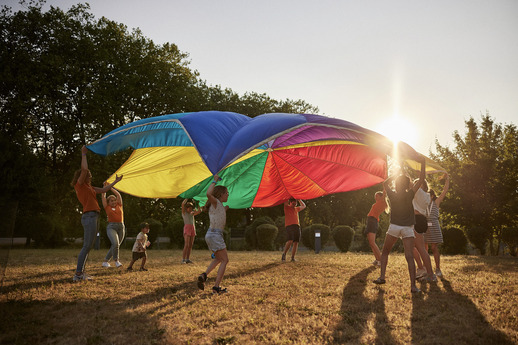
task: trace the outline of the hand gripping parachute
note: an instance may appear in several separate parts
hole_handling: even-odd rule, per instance
[[[123,126],[107,134],[87,147],[96,154],[108,155],[130,148],[135,149],[128,159],[107,181],[113,181],[116,174],[125,176],[116,186],[121,191],[138,197],[155,198],[194,198],[202,202],[206,199],[206,191],[215,173],[223,179],[218,184],[225,185],[229,191],[228,205],[232,208],[267,207],[279,204],[291,197],[299,199],[310,199],[329,194],[361,189],[383,182],[387,174],[387,155],[393,155],[393,143],[384,136],[349,122],[319,115],[275,113],[265,114],[252,118],[237,113],[213,111],[173,114],[143,119]],[[399,153],[411,168],[419,169],[419,164],[415,162],[416,153],[409,145],[400,145]],[[428,172],[442,169],[428,160]]]

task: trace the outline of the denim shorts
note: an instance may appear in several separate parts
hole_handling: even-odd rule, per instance
[[[205,239],[209,249],[213,252],[215,252],[219,250],[226,249],[226,245],[224,241],[223,234],[223,230],[217,229],[213,229],[209,228],[206,234]]]
[[[413,225],[409,226],[401,226],[393,224],[390,224],[387,233],[388,234],[394,237],[399,238],[406,238],[411,237],[415,238],[414,230],[414,226]]]

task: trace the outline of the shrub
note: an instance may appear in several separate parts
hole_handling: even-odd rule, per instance
[[[486,228],[478,226],[471,228],[468,229],[467,234],[468,239],[476,248],[480,250],[481,255],[485,255],[486,251],[486,246],[487,242],[489,239],[491,234],[491,230],[489,230]]]
[[[34,224],[37,224],[38,231],[34,231],[32,237],[34,239],[36,247],[48,247],[53,248],[65,245],[63,227],[56,223],[50,216],[44,215],[38,215],[35,219]]]
[[[449,255],[466,254],[467,239],[464,233],[461,229],[455,228],[444,228],[443,231],[443,240],[444,242],[442,248],[442,252]]]
[[[147,248],[152,248],[154,244],[158,237],[162,234],[163,226],[161,222],[157,220],[152,218],[147,219],[143,221],[149,223],[149,228],[148,239],[151,244],[151,246]],[[137,230],[140,231],[140,229]]]
[[[275,225],[274,221],[269,217],[265,216],[266,217],[260,217],[256,219],[249,225],[245,228],[245,238],[247,245],[248,249],[253,250],[257,249],[258,247],[257,232],[256,230],[260,225],[267,224]]]
[[[504,228],[502,231],[502,240],[509,248],[510,254],[513,256],[517,256],[518,248],[518,228],[514,227],[510,228]]]
[[[285,216],[281,216],[276,218],[275,223],[278,229],[277,235],[274,244],[277,250],[279,248],[283,249],[287,240],[287,236],[285,228]]]
[[[366,227],[366,223],[359,223],[353,230],[353,238],[352,243],[349,248],[350,251],[359,252],[368,252],[371,250],[369,245],[365,234],[364,233]]]
[[[338,249],[342,252],[347,252],[349,249],[353,239],[354,235],[354,230],[350,226],[342,225],[338,225],[333,229],[332,233],[334,241]]]
[[[177,248],[182,249],[184,245],[183,229],[184,225],[183,219],[179,218],[171,218],[167,224],[165,228],[165,235],[170,238],[170,246],[173,248]]]
[[[257,240],[258,248],[262,250],[274,250],[274,242],[278,232],[278,228],[275,225],[266,223],[258,226],[256,230],[257,234]]]
[[[315,250],[315,232],[320,230],[321,238],[321,248],[322,250],[329,239],[331,231],[329,226],[322,224],[313,224],[313,225],[306,227],[302,229],[302,242],[305,247]]]

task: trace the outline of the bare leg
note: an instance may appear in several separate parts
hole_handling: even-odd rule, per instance
[[[293,242],[292,240],[288,240],[286,243],[283,253],[285,255],[289,250]]]
[[[376,235],[375,233],[369,233],[371,232],[367,233],[367,237],[368,241],[376,260],[379,261],[381,261],[381,253],[375,241]]]
[[[380,259],[381,259],[381,270],[380,277],[381,279],[385,279],[386,268],[388,263],[388,256],[393,246],[396,242],[398,238],[393,236],[389,234],[387,234],[385,240]]]
[[[132,269],[133,263],[134,265],[135,260],[131,260],[131,262],[129,264],[127,269]]]
[[[293,242],[292,253],[292,259],[294,259],[295,255],[296,254],[299,242]]]
[[[440,266],[440,254],[437,243],[433,243],[432,242],[431,247],[434,257],[436,267],[436,271],[441,271]]]
[[[189,236],[189,245],[187,253],[186,259],[189,259],[190,257],[190,253],[191,255],[193,245],[195,238],[195,236]]]
[[[415,246],[415,239],[412,237],[406,237],[408,238],[403,238],[403,242],[405,254],[405,258],[407,262],[410,277],[411,287],[411,291],[416,291],[418,290],[415,283],[416,272],[413,254],[413,250]]]
[[[217,260],[218,259],[220,263],[215,283],[215,286],[219,287],[221,282],[223,278],[227,263],[228,263],[228,256],[226,248],[221,250],[217,250],[215,254]]]
[[[142,258],[141,268],[144,268],[147,260],[147,259],[145,256],[143,257]]]
[[[413,254],[415,261],[416,262],[419,269],[423,269],[424,268],[423,263],[421,260],[421,257],[419,252],[415,246],[413,249]]]
[[[188,257],[187,255],[189,243],[189,238],[190,236],[186,234],[184,234],[184,246],[182,254],[182,260],[186,260]]]
[[[428,253],[425,248],[424,238],[423,234],[418,233],[414,231],[415,236],[415,247],[419,253],[422,259],[425,268],[426,268],[428,278],[433,276],[433,271],[432,269],[430,257]]]

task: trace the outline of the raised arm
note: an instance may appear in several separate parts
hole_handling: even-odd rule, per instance
[[[449,175],[446,173],[445,175],[446,179],[444,187],[442,192],[440,196],[435,200],[437,207],[439,207],[440,203],[444,200],[445,196],[448,191],[449,187]]]
[[[106,208],[108,204],[107,201],[106,197],[106,193],[104,192],[105,193],[101,193],[102,202],[103,206],[103,208]],[[106,185],[106,182],[105,183]]]
[[[387,189],[388,190],[391,189],[390,185],[396,177],[396,175],[391,175],[393,176],[389,176],[383,183],[384,190],[385,194]]]
[[[415,193],[416,193],[422,185],[425,179],[426,175],[426,160],[425,156],[421,155],[420,156],[418,159],[418,160],[421,164],[421,169],[419,178],[417,182],[413,187],[414,194]]]
[[[121,180],[122,180],[123,176],[123,175],[118,176],[117,174],[115,180],[111,184],[107,184],[103,187],[101,188],[97,187],[93,187],[93,188],[97,194],[101,193],[105,193],[110,190],[113,186]]]
[[[87,155],[88,149],[83,145],[81,150],[82,154],[81,167],[81,172],[77,181],[77,183],[81,184],[85,184],[84,183],[88,174],[88,170]]]
[[[186,211],[185,206],[187,202],[187,198],[183,200],[181,206],[181,210],[182,214],[185,214]]]
[[[116,189],[112,187],[111,190],[113,192],[117,199],[117,203],[122,206],[123,204],[122,198],[120,193]]]
[[[217,175],[214,175],[214,179],[211,183],[207,191],[207,197],[212,206],[216,207],[217,205],[217,200],[212,194],[213,191],[217,182],[222,179]]]
[[[299,204],[301,205],[296,208],[298,212],[299,212],[305,209],[306,208],[306,204],[301,200],[298,200]]]

